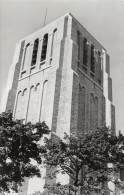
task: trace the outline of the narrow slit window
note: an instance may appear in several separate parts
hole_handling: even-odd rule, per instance
[[[91,45],[91,70],[94,74],[95,72],[95,50],[94,45]]]
[[[77,31],[77,40],[78,52],[78,66],[80,63],[80,38],[81,36],[79,31]]]
[[[37,56],[38,51],[39,39],[36,39],[34,42],[33,52],[32,57],[31,66],[34,66],[36,64]]]
[[[45,34],[43,40],[42,48],[41,57],[41,62],[45,60],[46,58],[47,50],[48,38],[48,34]]]
[[[87,65],[88,59],[88,47],[87,40],[88,39],[84,38],[83,43],[83,64],[86,65]]]
[[[51,52],[51,59],[53,56],[54,50],[56,37],[57,31],[57,29],[54,29],[52,37]]]
[[[21,105],[22,101],[21,103],[22,99],[22,91],[19,91],[17,95],[16,103],[15,108],[14,118],[19,119],[21,119],[21,107],[22,103]]]
[[[45,80],[43,84],[42,95],[41,100],[40,115],[40,119],[39,117],[40,121],[45,121],[47,116],[47,109],[46,111],[47,105],[46,107],[47,103],[47,92],[48,80]]]
[[[100,85],[102,80],[102,76],[101,63],[101,53],[102,52],[98,51],[98,81]]]
[[[32,121],[33,117],[32,116],[32,109],[33,111],[32,106],[34,102],[34,86],[31,86],[29,94],[28,104],[27,109],[26,118],[26,122],[28,122]]]
[[[30,43],[28,43],[25,48],[23,62],[22,66],[22,70],[23,70],[27,69],[29,61],[30,45]]]

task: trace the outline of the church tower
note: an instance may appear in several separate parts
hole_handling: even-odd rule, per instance
[[[22,39],[17,45],[13,62],[8,79],[8,86],[4,100],[4,110],[12,110],[15,118],[22,119],[26,122],[30,121],[34,123],[38,121],[46,121],[46,123],[52,131],[56,132],[58,136],[63,137],[65,131],[69,135],[73,133],[80,136],[85,132],[104,125],[115,130],[115,109],[112,100],[112,80],[110,76],[110,67],[109,56],[106,50],[71,14],[67,14],[45,26],[38,31]],[[24,195],[34,193],[31,190],[30,186],[26,185]],[[41,186],[40,181],[39,184]]]

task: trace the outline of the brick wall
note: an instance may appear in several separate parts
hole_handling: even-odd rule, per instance
[[[102,80],[102,64],[100,65],[102,62],[100,57],[97,62],[95,60],[95,72],[96,70],[94,77],[92,77],[90,73],[91,59],[91,44],[95,44],[93,46],[101,52],[103,47],[102,47],[100,43],[93,38],[86,30],[86,29],[79,24],[76,20],[72,19],[72,25],[71,38],[73,42],[72,55],[72,70],[74,71],[73,78],[72,100],[71,111],[71,124],[70,122],[71,128],[71,132],[74,133],[82,134],[83,133],[79,131],[89,131],[91,127],[92,128],[95,128],[96,126],[100,127],[101,126],[105,123],[105,102],[103,94]],[[88,42],[88,57],[87,66],[85,70],[84,71],[83,64],[83,38],[86,38]],[[79,85],[80,86],[85,88],[85,95],[79,93],[80,89]],[[78,35],[80,40],[80,44],[78,48],[78,45],[77,37]],[[93,102],[89,101],[92,93],[93,98]],[[83,106],[84,101],[85,102],[85,106]],[[80,54],[80,60],[78,59]],[[80,99],[80,95],[83,97],[81,98]],[[81,33],[76,33],[79,31]],[[79,50],[80,48],[80,52],[79,54]]]

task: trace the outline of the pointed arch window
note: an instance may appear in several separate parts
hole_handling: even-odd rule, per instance
[[[34,123],[38,121],[38,116],[39,102],[40,98],[39,100],[40,94],[40,83],[37,83],[35,87],[34,84],[30,89],[29,100],[28,107],[27,118],[27,122],[32,121],[30,122]]]
[[[101,53],[102,52],[98,51],[98,81],[100,85],[102,81],[102,66],[101,68],[102,64],[101,65],[102,61],[101,57],[102,59]]]
[[[43,84],[42,93],[41,101],[40,114],[40,121],[45,121],[45,120],[47,116],[46,109],[45,110],[47,103],[48,105],[47,98],[47,90],[48,80],[45,80]]]
[[[95,72],[95,50],[94,45],[91,45],[91,70],[94,74]]]
[[[40,84],[41,83],[37,83],[35,87],[35,91],[38,91]]]
[[[36,64],[37,56],[38,51],[39,39],[37,39],[34,41],[33,52],[32,57],[31,66],[34,66]]]
[[[28,43],[25,48],[24,55],[23,59],[22,70],[26,70],[29,64],[29,60],[30,50],[30,43]]]
[[[22,119],[24,123],[25,121],[27,109],[28,99],[28,92],[27,88],[25,88],[22,93],[22,102],[21,100],[22,108],[21,106],[22,118],[20,119]]]
[[[16,102],[15,109],[14,118],[19,119],[21,119],[21,107],[22,95],[22,91],[20,90],[17,94]]]
[[[88,62],[88,43],[86,38],[84,38],[83,43],[83,65],[85,65],[86,66]]]
[[[56,37],[57,33],[57,29],[54,29],[52,37],[51,51],[51,59],[53,56],[55,45]]]
[[[27,88],[25,88],[22,93],[22,97],[23,96],[26,94],[27,90]]]
[[[26,122],[32,121],[32,113],[33,111],[32,106],[34,99],[33,95],[34,97],[34,85],[32,85],[30,89],[29,94],[28,104],[26,118]]]
[[[80,50],[81,42],[80,41],[81,35],[79,31],[77,31],[77,40],[78,52],[78,65],[80,65]]]
[[[48,38],[48,34],[45,34],[43,40],[42,48],[41,55],[41,59],[40,60],[41,62],[45,60],[46,58],[47,50]]]

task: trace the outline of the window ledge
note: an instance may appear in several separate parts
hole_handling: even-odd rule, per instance
[[[23,70],[21,73],[21,78],[26,72],[26,70]]]
[[[87,67],[88,66],[84,65],[82,67],[85,72],[87,72]]]
[[[91,71],[90,70],[90,75],[93,79],[95,77],[95,73]]]
[[[41,67],[41,66],[45,64],[46,62],[46,60],[45,60],[41,62],[40,63],[40,69]]]
[[[86,73],[80,68],[77,69],[91,81],[97,85],[102,91],[103,89],[102,82],[101,85],[96,81],[95,80],[95,79],[90,76]]]
[[[51,56],[49,62],[50,60],[50,65],[52,62],[52,58]]]
[[[30,70],[34,69],[36,66],[37,65],[34,65],[30,67]]]

